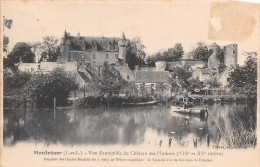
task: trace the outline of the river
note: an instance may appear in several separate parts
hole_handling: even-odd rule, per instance
[[[157,147],[181,146],[182,147],[192,146],[194,138],[198,138],[198,146],[206,146],[206,136],[208,133],[211,144],[217,143],[219,131],[218,126],[222,123],[226,129],[232,130],[234,118],[238,118],[242,122],[249,128],[251,128],[251,124],[256,121],[256,105],[244,104],[215,104],[207,105],[209,113],[207,118],[194,117],[171,112],[169,107],[160,104],[155,106],[124,108],[112,108],[108,110],[94,109],[86,109],[76,110],[67,108],[52,110],[37,110],[31,111],[25,110],[16,110],[4,109],[4,146],[11,146],[20,142],[39,143],[43,143],[47,145],[61,144],[70,146],[77,145],[149,145]],[[172,140],[171,144],[169,146],[169,140]]]

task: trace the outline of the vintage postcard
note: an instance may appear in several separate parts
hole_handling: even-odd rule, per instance
[[[259,133],[258,109],[259,103],[257,82],[260,42],[260,4],[256,2],[189,0],[157,1],[1,1],[1,120],[0,167],[54,167],[91,166],[95,167],[134,166],[176,167],[191,166],[209,167],[218,166],[241,167],[260,167],[260,154],[258,141]]]

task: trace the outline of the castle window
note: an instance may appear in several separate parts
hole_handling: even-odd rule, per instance
[[[129,75],[127,75],[127,80],[129,80]]]
[[[235,44],[233,44],[233,47],[235,47]]]
[[[93,59],[96,59],[96,53],[93,53]]]
[[[106,54],[106,59],[109,59],[109,54]]]
[[[34,68],[31,68],[31,72],[35,71],[34,70]]]
[[[40,70],[40,65],[38,65],[38,70]]]
[[[115,59],[118,59],[118,54],[115,54]]]
[[[227,78],[227,81],[230,81],[231,79],[232,78]]]
[[[233,50],[233,54],[235,54],[235,50]]]
[[[96,65],[96,61],[93,61],[93,66],[95,66]]]

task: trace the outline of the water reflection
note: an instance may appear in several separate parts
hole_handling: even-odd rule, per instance
[[[256,106],[252,105],[239,104],[214,104],[208,106],[209,112],[209,116],[205,118],[196,117],[188,115],[183,115],[171,112],[169,108],[161,105],[145,107],[123,108],[112,109],[105,111],[98,109],[86,109],[78,111],[71,109],[57,109],[55,116],[53,110],[39,110],[35,111],[17,110],[4,110],[4,145],[12,145],[18,142],[32,142],[36,144],[40,142],[48,145],[57,143],[61,143],[65,145],[94,145],[98,144],[105,145],[113,145],[117,144],[124,145],[135,145],[140,144],[169,147],[175,145],[187,146],[188,145],[193,145],[192,140],[197,137],[199,146],[204,145],[206,141],[205,135],[209,134],[212,143],[216,143],[218,139],[218,134],[219,130],[217,124],[225,122],[226,128],[232,129],[232,118],[239,116],[242,121],[255,120]]]

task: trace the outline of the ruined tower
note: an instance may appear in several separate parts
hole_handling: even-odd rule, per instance
[[[217,68],[220,63],[220,61],[217,55],[218,55],[220,47],[219,49],[219,46],[216,44],[212,44],[208,47],[210,56],[208,59],[208,66],[214,68],[218,69]]]
[[[226,45],[224,48],[224,65],[230,67],[228,66],[232,67],[230,66],[234,67],[237,63],[237,48],[238,50],[237,44],[229,44],[231,45]]]

